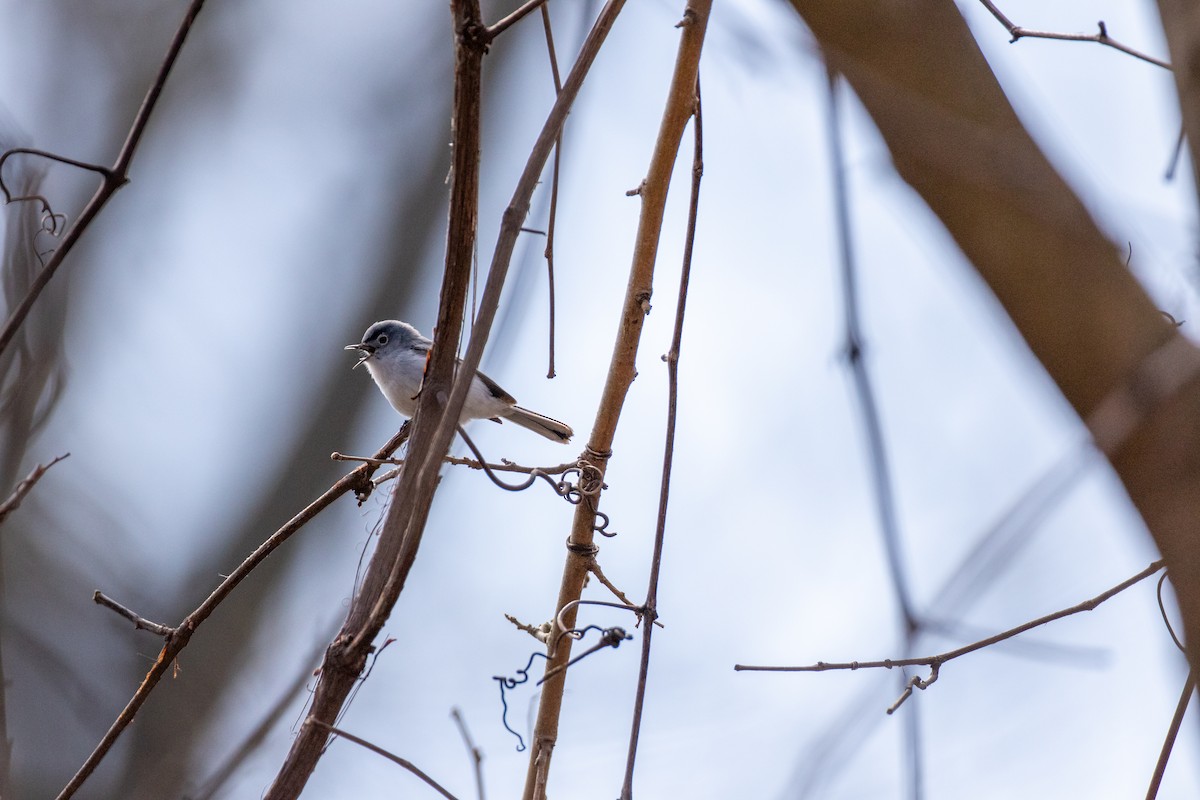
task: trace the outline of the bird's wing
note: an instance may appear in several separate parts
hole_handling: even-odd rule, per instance
[[[477,376],[488,390],[492,396],[508,404],[515,404],[516,400],[498,385],[497,383],[481,372],[477,372]]]

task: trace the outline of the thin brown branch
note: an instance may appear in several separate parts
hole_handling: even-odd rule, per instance
[[[1073,34],[1030,29],[1016,25],[990,0],[980,0],[986,9],[1002,24],[1012,37],[1010,42],[1014,43],[1023,38],[1035,38],[1067,41],[1094,42],[1114,49],[1136,58],[1168,70],[1172,69],[1171,64],[1142,52],[1111,38],[1108,34],[1106,24],[1102,21],[1097,22],[1098,32],[1093,34]]]
[[[44,289],[89,225],[116,192],[128,182],[128,169],[168,77],[197,16],[204,4],[204,0],[192,0],[169,46],[157,73],[148,90],[111,168],[104,168],[67,158],[37,152],[55,160],[99,172],[103,179],[101,184],[64,235],[63,240],[32,281],[26,294],[13,310],[0,333],[0,354],[8,347]]]
[[[1154,800],[1157,796],[1172,751],[1186,711],[1196,687],[1195,673],[1189,672],[1166,735],[1147,791],[1146,800]]]
[[[888,669],[910,666],[926,666],[934,670],[930,678],[923,682],[926,686],[936,680],[938,668],[947,662],[1014,637],[1033,629],[1072,615],[1093,610],[1104,602],[1164,568],[1164,562],[1160,560],[1153,563],[1135,575],[1092,598],[1065,609],[1054,612],[961,647],[931,656],[879,660],[875,661],[821,662],[805,666],[762,666],[737,664],[733,667],[737,671],[816,672],[835,670],[851,670],[881,668]],[[913,681],[910,687],[923,688],[920,681]]]
[[[377,754],[401,766],[416,776],[448,800],[457,800],[457,798],[432,778],[417,767],[410,761],[394,754],[368,741],[347,732],[341,729],[327,724],[310,716],[306,719],[304,724],[320,728],[330,734],[343,738]]]
[[[470,756],[476,781],[478,800],[485,800],[485,790],[482,769],[483,754],[481,749],[476,746],[469,732],[462,714],[458,708],[454,706],[451,710],[451,715],[454,720]]]
[[[586,458],[596,474],[597,483],[602,482],[625,398],[636,374],[636,359],[643,325],[650,308],[654,270],[667,195],[684,130],[694,111],[699,60],[712,0],[689,0],[684,14],[677,58],[656,142],[640,195],[642,203],[625,298],[606,382],[586,450]],[[554,637],[545,672],[555,676],[545,682],[537,714],[523,796],[524,800],[543,800],[553,749],[556,742],[566,678],[562,667],[570,661],[571,640]],[[588,574],[599,504],[599,492],[576,506],[556,609],[564,609],[579,598]],[[571,608],[558,628],[575,627],[576,607]]]
[[[548,366],[547,379],[555,378],[555,322],[556,316],[554,254],[554,242],[556,226],[562,144],[561,130],[554,145],[550,199],[544,256],[547,264],[549,317],[548,322]],[[556,94],[561,93],[562,87],[553,36],[548,4],[543,3],[540,8],[547,47],[550,67]]]
[[[616,597],[629,607],[636,607],[636,605],[629,597],[607,578],[593,553],[588,568],[591,574]]]
[[[49,469],[69,456],[70,452],[60,456],[56,457],[46,464],[39,464],[21,481],[16,485],[8,497],[0,506],[0,525],[14,511],[18,508],[25,497]]]
[[[486,29],[485,33],[488,43],[492,40],[533,11],[544,5],[547,0],[526,0],[528,1],[505,17]]]
[[[703,123],[699,74],[697,73],[694,102],[692,179],[685,242],[671,346],[663,360],[666,364],[668,381],[668,404],[664,448],[655,536],[648,586],[643,614],[648,623],[642,627],[642,643],[627,759],[620,800],[633,800],[633,777],[646,691],[653,629],[658,617],[657,594],[661,570],[674,450],[678,400],[678,370],[684,319],[692,265],[701,182],[703,174]]]
[[[146,630],[163,637],[169,637],[175,634],[176,629],[170,626],[154,622],[142,617],[123,605],[105,595],[97,589],[93,596],[93,601],[112,610],[119,615],[134,623],[135,629]]]
[[[159,656],[139,687],[88,758],[58,796],[58,800],[72,797],[105,757],[115,742],[132,721],[150,694],[167,672],[180,652],[187,646],[193,633],[213,612],[220,603],[268,556],[296,532],[341,496],[351,491],[366,492],[370,491],[370,476],[378,467],[364,463],[346,475],[269,537],[211,593],[199,607],[188,615],[167,637]],[[409,427],[407,423],[379,451],[379,458],[387,457],[407,439]]]

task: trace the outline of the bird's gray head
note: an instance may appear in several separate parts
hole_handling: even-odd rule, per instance
[[[355,367],[377,357],[384,357],[411,349],[417,344],[428,341],[412,326],[399,320],[384,320],[371,325],[363,335],[361,342],[346,346],[344,350],[354,350],[360,352],[360,358]]]

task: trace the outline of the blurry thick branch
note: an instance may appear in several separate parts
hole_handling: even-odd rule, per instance
[[[128,182],[129,166],[170,73],[195,20],[204,4],[204,0],[192,0],[170,44],[158,71],[147,92],[112,166],[106,167],[87,163],[31,148],[17,148],[0,155],[0,187],[2,182],[4,163],[10,156],[20,154],[38,156],[96,172],[102,176],[101,184],[64,235],[62,241],[32,282],[26,295],[13,310],[0,333],[0,354],[7,348],[39,297],[82,234],[115,193]],[[44,204],[47,213],[53,213],[43,199],[39,196],[34,198]],[[11,200],[8,189],[4,186],[5,199]]]
[[[684,129],[695,108],[695,95],[700,57],[712,0],[690,0],[684,13],[677,59],[655,146],[645,179],[639,189],[642,205],[628,283],[610,366],[585,456],[601,480],[611,454],[611,447],[626,395],[636,373],[636,358],[645,316],[649,313],[655,263],[667,195]],[[559,623],[558,618],[549,640],[557,643],[549,654],[545,673],[555,675],[544,684],[531,746],[524,795],[525,800],[544,797],[553,748],[557,740],[561,708],[572,639],[561,635],[561,630],[575,628],[577,606],[571,606]],[[594,551],[594,529],[599,496],[576,506],[556,609],[556,613],[579,599]]]
[[[114,609],[134,622],[136,626],[164,634],[165,642],[154,664],[135,693],[88,758],[58,796],[59,800],[72,797],[103,759],[121,734],[129,725],[153,690],[172,667],[178,654],[188,645],[194,632],[251,572],[292,535],[340,497],[350,491],[367,491],[370,486],[370,477],[379,466],[367,462],[351,471],[269,537],[231,573],[226,577],[201,605],[192,612],[176,627],[167,629],[163,626],[138,624],[146,620],[96,592],[94,596],[96,602]],[[407,439],[409,427],[406,423],[379,451],[377,458],[387,458]]]
[[[332,725],[359,679],[376,637],[398,599],[416,557],[437,484],[440,467],[454,434],[469,385],[478,367],[496,310],[515,242],[529,207],[530,199],[559,130],[623,2],[611,0],[600,13],[540,133],[505,214],[468,349],[456,371],[455,346],[458,340],[475,247],[479,158],[479,125],[482,63],[487,41],[477,1],[455,0],[452,9],[455,33],[454,165],[446,261],[433,348],[414,420],[414,435],[376,549],[340,634],[327,649],[311,708],[276,779],[265,795],[268,800],[298,797],[323,751]]]
[[[1200,515],[1200,385],[1196,378],[1197,350],[1179,338],[1123,264],[1115,247],[1104,237],[1076,195],[1057,174],[1018,119],[954,4],[940,0],[919,0],[901,7],[862,0],[792,0],[834,67],[849,80],[889,146],[897,170],[935,212],[1005,308],[1023,337],[1080,416],[1087,419],[1099,408],[1118,408],[1124,435],[1116,436],[1092,423],[1092,434],[1111,443],[1107,453],[1165,558],[1180,600],[1189,642],[1200,642],[1200,548],[1193,523]],[[1190,75],[1186,59],[1174,58],[1177,74]],[[1193,644],[1193,668],[1199,660]]]

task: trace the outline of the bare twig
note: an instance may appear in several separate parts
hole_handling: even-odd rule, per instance
[[[142,617],[126,607],[105,595],[97,589],[93,596],[93,601],[112,610],[123,617],[134,623],[135,628],[152,632],[163,637],[170,637],[176,632],[175,628],[159,623],[154,622]]]
[[[592,575],[615,596],[629,607],[635,607],[635,604],[614,584],[607,578],[593,553],[588,568]]]
[[[737,671],[816,672],[832,670],[852,670],[878,668],[889,669],[910,666],[927,666],[932,670],[930,679],[924,681],[925,685],[933,682],[941,665],[965,655],[1001,642],[1035,628],[1081,612],[1091,611],[1109,599],[1162,569],[1164,562],[1160,560],[1153,563],[1137,574],[1092,598],[1065,609],[1043,616],[1007,630],[958,648],[935,655],[912,658],[888,659],[873,661],[833,662],[820,662],[805,666],[759,666],[738,664],[733,667]],[[921,689],[920,681],[915,681],[913,685]]]
[[[489,42],[507,29],[544,4],[546,0],[527,0],[527,2],[493,25],[487,28],[485,32],[488,43]]]
[[[1189,672],[1170,724],[1147,791],[1146,800],[1156,800],[1162,779],[1186,711],[1196,687],[1195,673]]]
[[[350,472],[268,538],[212,592],[206,600],[169,633],[156,661],[135,693],[88,758],[58,796],[58,800],[72,797],[103,759],[121,734],[133,720],[142,705],[170,667],[177,655],[186,647],[195,631],[250,572],[293,534],[345,493],[352,491],[369,491],[371,474],[378,468],[368,463]],[[389,455],[407,439],[409,427],[407,422],[379,452],[381,458]]]
[[[170,73],[196,18],[204,4],[204,0],[192,0],[169,46],[157,73],[146,94],[112,166],[107,168],[27,148],[22,148],[0,156],[0,166],[10,153],[22,152],[41,156],[100,173],[102,177],[101,184],[64,235],[63,240],[31,283],[27,293],[11,313],[0,333],[0,354],[7,348],[44,289],[82,234],[115,193],[128,182],[129,166]]]
[[[38,465],[21,481],[16,485],[8,497],[0,506],[0,524],[15,510],[19,507],[25,496],[33,489],[36,484],[49,469],[69,456],[70,452],[52,459],[49,463]]]
[[[448,800],[456,800],[456,797],[411,762],[376,745],[336,727],[327,724],[310,716],[305,722],[309,725],[320,728],[333,735],[346,739],[390,760],[408,770]]]
[[[1134,49],[1108,36],[1106,24],[1102,21],[1097,22],[1098,30],[1096,34],[1070,34],[1029,29],[1016,25],[990,0],[980,0],[987,10],[1004,26],[1011,36],[1011,44],[1023,38],[1036,38],[1069,41],[1092,42],[1110,47],[1126,54],[1168,70],[1173,69],[1169,63]]]
[[[459,730],[472,761],[473,769],[476,781],[478,800],[485,800],[485,793],[482,769],[483,754],[480,748],[476,746],[471,737],[459,708],[455,707],[450,712]]]
[[[548,321],[548,366],[547,379],[555,378],[555,319],[554,240],[556,224],[562,141],[561,130],[554,145],[550,201],[544,255],[547,264],[549,316]],[[561,93],[562,87],[553,37],[548,4],[542,3],[541,12],[551,71],[556,94]]]
[[[552,624],[548,621],[535,626],[522,622],[512,615],[505,613],[505,618],[519,630],[527,633],[544,644],[547,643],[552,629]]]
[[[668,399],[664,448],[655,536],[647,593],[642,613],[648,622],[642,629],[642,645],[626,764],[620,800],[632,800],[633,776],[647,685],[652,634],[657,617],[657,594],[661,568],[674,451],[678,398],[678,366],[695,239],[700,189],[703,172],[703,123],[699,75],[697,75],[694,104],[692,177],[688,217],[672,340],[669,351],[661,358],[667,365]]]
[[[684,129],[693,112],[699,61],[712,0],[688,0],[677,57],[655,147],[640,194],[642,203],[627,287],[609,371],[587,448],[587,457],[602,481],[625,398],[636,373],[636,359],[643,323],[650,309],[655,263],[668,190]],[[544,799],[553,749],[557,737],[566,673],[560,672],[545,683],[538,710],[523,795],[524,800]],[[576,506],[556,609],[561,609],[580,597],[586,576],[595,533],[599,496]],[[547,667],[547,674],[570,661],[571,639],[556,639]],[[573,607],[560,627],[574,627],[576,613]]]

